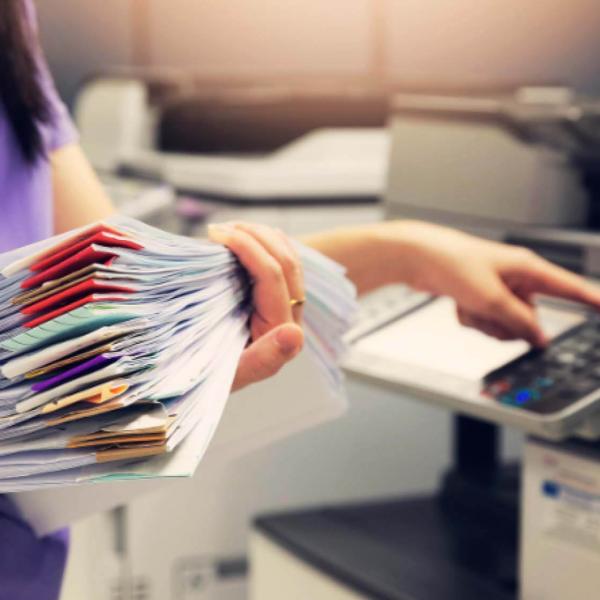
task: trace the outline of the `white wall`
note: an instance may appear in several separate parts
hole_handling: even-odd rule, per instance
[[[179,65],[214,74],[233,73],[272,72],[362,74],[366,72],[368,61],[370,0],[242,0],[178,0],[165,6],[164,0],[152,0],[151,21],[152,63],[166,66]]]
[[[400,81],[432,83],[476,83],[528,81],[563,81],[585,89],[600,91],[600,36],[600,3],[594,0],[393,0],[172,0],[38,0],[44,43],[62,91],[70,99],[80,79],[100,66],[132,63],[132,32],[131,5],[144,4],[149,15],[150,59],[154,65],[192,67],[200,72],[224,75],[254,72],[315,74],[366,75],[370,61],[372,26],[370,15],[376,2],[382,6],[387,36],[387,57],[390,77]]]
[[[540,81],[562,81],[583,88],[600,90],[600,38],[597,34],[600,28],[600,4],[595,0],[388,0],[387,10],[388,54],[389,68],[394,77],[410,82],[434,83],[440,81],[474,83]]]
[[[131,35],[130,4],[127,0],[42,0],[36,0],[43,45],[61,93],[70,101],[83,78],[108,65],[129,63],[131,58]]]

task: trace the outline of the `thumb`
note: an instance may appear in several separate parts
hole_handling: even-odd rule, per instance
[[[268,378],[276,374],[284,365],[295,357],[302,349],[304,338],[303,329],[294,323],[286,323],[273,329],[252,343],[242,354],[233,384],[232,391],[238,390],[246,386]]]

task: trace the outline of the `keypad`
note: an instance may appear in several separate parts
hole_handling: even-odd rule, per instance
[[[491,398],[507,406],[523,409],[539,414],[551,414],[559,411],[588,395],[596,391],[600,392],[600,318],[592,317],[582,325],[558,338],[545,351],[533,350],[524,356],[493,372],[485,378],[483,392],[484,396]]]

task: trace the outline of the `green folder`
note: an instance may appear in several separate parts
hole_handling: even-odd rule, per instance
[[[29,330],[18,334],[0,343],[1,348],[17,353],[26,352],[47,345],[85,334],[103,326],[111,325],[143,316],[147,313],[142,307],[133,305],[98,303],[79,307]]]

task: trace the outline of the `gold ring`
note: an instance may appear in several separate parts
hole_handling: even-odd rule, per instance
[[[304,298],[302,299],[290,299],[290,306],[292,307],[299,306],[303,305],[306,301],[306,299]]]

